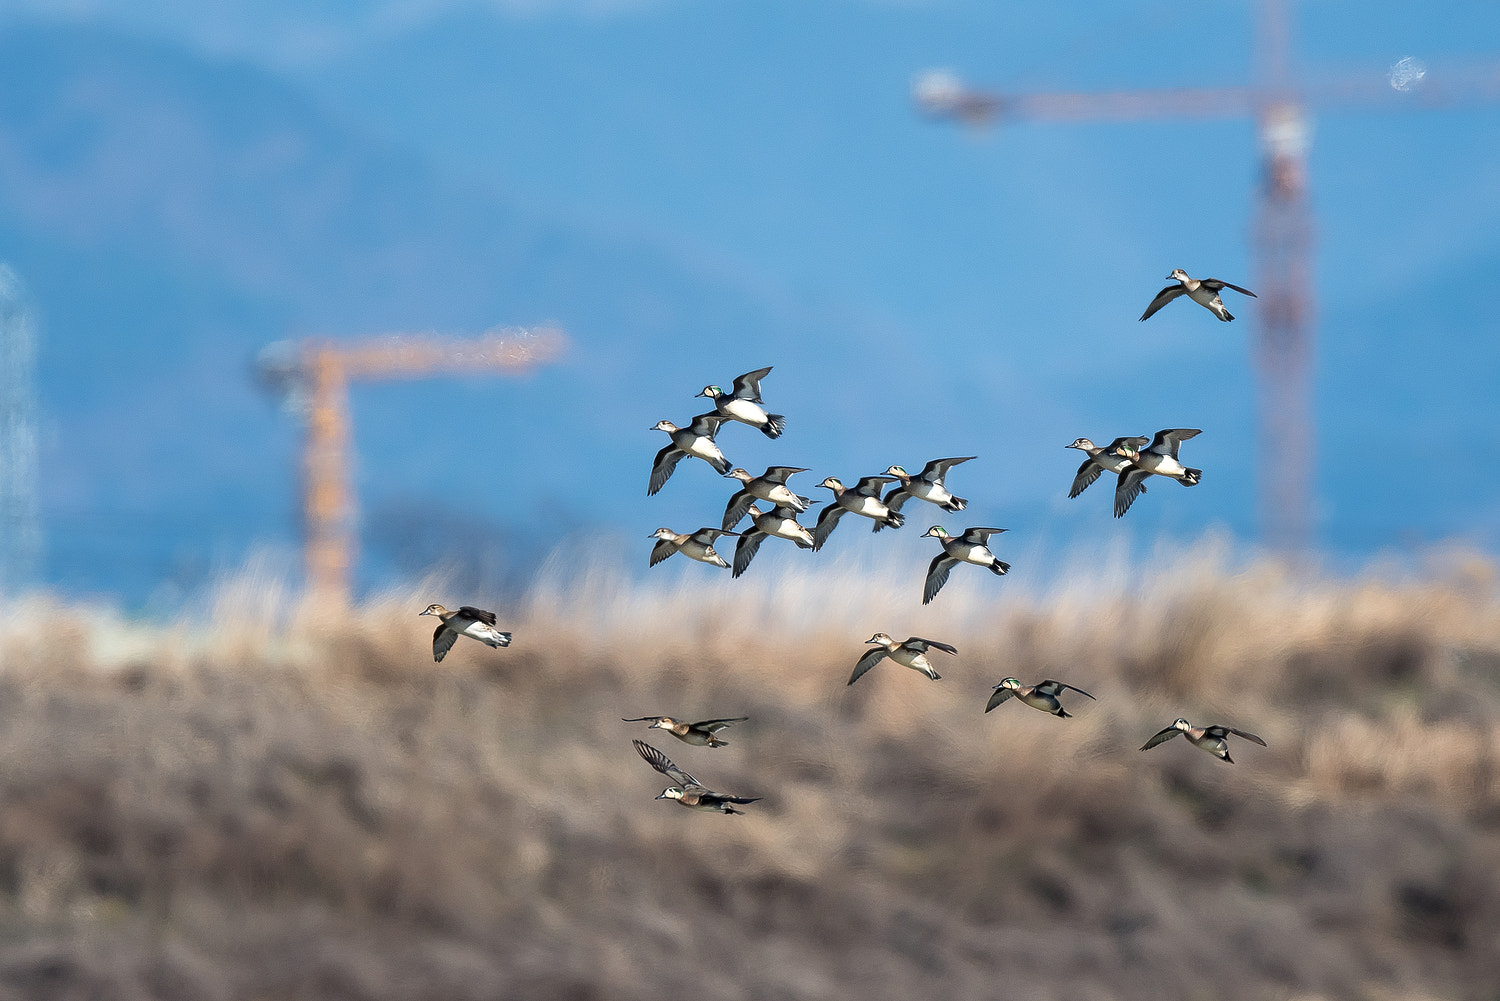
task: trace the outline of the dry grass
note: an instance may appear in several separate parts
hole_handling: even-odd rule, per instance
[[[830,998],[1496,998],[1500,974],[1500,609],[1492,566],[1452,556],[1412,574],[1307,580],[1267,564],[1235,565],[1222,555],[1160,569],[1129,589],[1079,574],[1037,591],[960,575],[931,609],[916,609],[910,567],[853,565],[731,581],[695,566],[646,589],[605,574],[538,587],[521,607],[500,610],[518,638],[505,652],[462,641],[440,668],[429,661],[428,589],[375,601],[341,624],[300,615],[277,583],[249,574],[224,589],[213,612],[174,628],[142,627],[39,599],[12,606],[0,629],[0,999]],[[711,785],[766,797],[739,818],[693,814],[651,798],[666,784],[630,750],[643,735]],[[866,637],[877,629],[949,639],[961,648],[937,684],[886,662],[851,689],[843,685]],[[1012,703],[984,716],[988,688],[1003,676],[1063,678],[1099,696],[1060,721]],[[1141,755],[1142,740],[1177,715],[1254,729],[1271,747],[1238,744],[1232,768],[1178,741]],[[722,750],[692,748],[618,720],[619,716],[751,714]]]

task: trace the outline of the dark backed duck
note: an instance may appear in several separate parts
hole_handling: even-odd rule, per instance
[[[884,497],[884,502],[890,510],[899,512],[906,500],[913,497],[930,502],[951,513],[962,511],[967,505],[967,500],[952,494],[944,485],[944,478],[949,469],[958,464],[973,460],[975,456],[938,459],[928,462],[920,473],[915,476],[908,474],[902,466],[893,465],[887,469],[886,474],[897,478],[901,483]],[[877,524],[875,530],[879,531],[882,525]]]
[[[625,722],[650,722],[650,728],[662,729],[682,741],[691,745],[713,747],[727,746],[728,742],[717,736],[717,731],[739,722],[747,721],[749,717],[726,718],[707,720],[690,723],[677,720],[669,716],[649,716],[639,718],[621,719]]]
[[[466,605],[452,612],[440,604],[433,603],[418,615],[433,615],[441,619],[433,637],[433,653],[435,662],[441,662],[460,635],[468,636],[494,648],[505,648],[511,643],[512,633],[496,629],[497,619],[493,612]]]
[[[1005,575],[1010,569],[1010,565],[996,558],[987,546],[988,539],[995,534],[1004,533],[1007,529],[979,527],[969,528],[958,536],[951,536],[942,526],[934,525],[922,537],[937,537],[944,550],[931,561],[924,585],[923,604],[929,604],[946,583],[952,568],[962,561],[987,568],[997,575]]]
[[[659,422],[651,429],[667,432],[671,439],[670,443],[658,452],[653,464],[648,489],[648,496],[656,494],[670,477],[681,459],[686,456],[695,456],[709,463],[720,474],[726,474],[732,466],[719,449],[714,440],[723,422],[728,419],[716,413],[706,413],[694,417],[690,425],[681,429],[665,419]]]
[[[1068,718],[1072,715],[1061,706],[1060,697],[1064,690],[1071,690],[1094,700],[1092,695],[1074,686],[1053,680],[1045,680],[1035,685],[1022,685],[1016,678],[1006,678],[996,686],[985,708],[986,714],[1013,696],[1024,704],[1062,718]]]
[[[1140,447],[1146,445],[1150,439],[1143,437],[1121,437],[1104,447],[1097,446],[1088,438],[1079,438],[1066,447],[1081,450],[1088,456],[1078,470],[1069,493],[1070,499],[1078,496],[1105,472],[1121,473],[1131,467]]]
[[[917,671],[934,680],[939,680],[940,676],[925,656],[927,649],[937,649],[954,656],[958,653],[954,646],[934,640],[912,637],[899,643],[886,633],[878,632],[866,644],[876,644],[875,648],[865,653],[857,662],[846,685],[852,685],[880,661],[888,657],[897,663]]]
[[[1178,460],[1178,450],[1181,443],[1200,434],[1201,429],[1164,429],[1157,432],[1151,444],[1133,456],[1130,467],[1120,472],[1115,493],[1114,516],[1120,518],[1127,512],[1139,494],[1145,491],[1145,481],[1149,475],[1159,475],[1175,479],[1187,487],[1198,485],[1203,471],[1185,466]]]
[[[740,814],[744,812],[733,809],[732,805],[744,805],[758,801],[760,797],[749,798],[711,791],[703,786],[692,776],[681,769],[656,748],[636,738],[632,742],[638,752],[653,768],[672,779],[675,785],[664,790],[656,799],[672,799],[691,809],[729,814]]]
[[[1250,297],[1257,297],[1254,292],[1218,279],[1192,279],[1181,269],[1175,269],[1167,278],[1180,284],[1170,285],[1161,290],[1148,306],[1140,318],[1143,322],[1175,298],[1186,295],[1215,314],[1221,321],[1228,322],[1234,319],[1222,302],[1219,292],[1227,288]]]
[[[875,531],[884,526],[899,528],[904,524],[904,516],[889,509],[880,497],[881,487],[896,480],[889,476],[869,476],[860,479],[853,488],[846,488],[836,477],[828,477],[817,486],[832,490],[835,500],[821,512],[813,530],[814,550],[821,548],[846,511],[876,521]]]
[[[680,534],[663,527],[647,536],[659,540],[651,552],[649,565],[654,566],[678,552],[694,560],[723,568],[731,566],[714,550],[713,543],[720,536],[737,536],[741,533],[705,527],[689,534]]]
[[[788,507],[797,512],[805,512],[811,503],[809,498],[795,494],[786,484],[790,476],[805,471],[803,467],[786,467],[774,466],[768,468],[761,477],[753,477],[743,468],[731,469],[725,476],[739,480],[745,486],[731,497],[726,507],[722,527],[727,530],[733,528],[744,516],[753,502],[758,499],[774,505]]]
[[[773,368],[769,366],[742,375],[734,380],[732,392],[726,394],[719,386],[711,385],[696,395],[706,397],[713,401],[718,413],[726,418],[745,423],[762,431],[768,438],[775,439],[781,435],[785,426],[785,415],[767,413],[763,408],[759,383]]]
[[[1234,763],[1228,752],[1227,736],[1233,734],[1263,746],[1267,746],[1261,738],[1255,735],[1235,728],[1222,725],[1203,727],[1192,726],[1187,720],[1179,718],[1172,724],[1157,733],[1141,747],[1142,751],[1148,750],[1182,733],[1193,744],[1229,763]]]
[[[752,505],[749,510],[752,526],[742,533],[736,547],[732,573],[732,577],[737,578],[746,570],[765,538],[772,536],[789,540],[802,549],[812,549],[814,545],[812,534],[796,520],[797,512],[789,507],[777,506],[769,512],[762,513]]]

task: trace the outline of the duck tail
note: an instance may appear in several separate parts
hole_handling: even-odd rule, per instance
[[[1226,750],[1221,756],[1224,761],[1231,764],[1234,764],[1234,762]]]
[[[773,439],[777,438],[784,432],[786,419],[784,415],[774,414],[767,414],[768,421],[761,429],[764,434],[769,438]]]
[[[1223,322],[1229,322],[1234,320],[1236,318],[1227,309],[1223,309],[1219,319]]]
[[[1008,573],[1011,568],[1010,564],[997,559],[990,565],[989,569],[996,575],[1004,575]]]
[[[1179,481],[1185,486],[1196,486],[1200,481],[1202,473],[1202,469],[1187,468]]]
[[[707,747],[718,747],[727,746],[728,742],[712,734],[708,736]]]
[[[888,513],[887,517],[881,522],[877,524],[877,529],[883,525],[893,528],[900,528],[904,525],[905,517],[899,512],[892,511]]]
[[[505,631],[495,631],[495,641],[494,646],[502,648],[510,645],[512,638],[512,633]]]
[[[1071,718],[1072,714],[1068,713],[1065,709],[1059,707],[1055,715],[1061,718]]]
[[[959,512],[965,509],[968,503],[967,499],[955,496],[953,496],[948,502],[943,505],[943,509],[951,513]]]
[[[927,674],[933,681],[941,680],[941,675],[934,670]]]
[[[721,475],[727,474],[732,467],[730,462],[722,456],[718,458],[709,460],[714,469]]]

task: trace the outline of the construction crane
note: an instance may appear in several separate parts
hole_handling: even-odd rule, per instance
[[[1255,287],[1260,297],[1254,350],[1259,376],[1259,516],[1264,540],[1289,555],[1305,551],[1312,543],[1314,444],[1312,392],[1316,284],[1312,272],[1313,226],[1308,196],[1309,106],[1431,107],[1500,99],[1500,67],[1488,66],[1446,73],[1441,81],[1426,79],[1426,68],[1414,59],[1402,59],[1382,79],[1369,76],[1338,80],[1294,81],[1290,70],[1291,26],[1286,0],[1260,0],[1257,34],[1257,84],[1245,87],[1168,89],[1095,93],[1000,94],[969,88],[947,70],[919,75],[912,93],[922,113],[974,126],[1007,121],[1093,122],[1185,118],[1252,117],[1257,121],[1262,157],[1257,217],[1253,227]]]
[[[349,383],[420,379],[446,375],[472,375],[485,372],[518,376],[559,356],[567,344],[563,333],[553,328],[499,330],[471,340],[428,334],[397,334],[357,340],[309,339],[272,345],[262,352],[259,367],[263,381],[286,395],[305,422],[305,443],[302,457],[304,540],[307,594],[321,604],[342,607],[349,603],[351,575],[359,547],[354,523],[356,507],[350,483],[350,426],[348,391]]]

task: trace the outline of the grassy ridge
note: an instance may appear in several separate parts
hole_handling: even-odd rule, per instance
[[[0,632],[0,998],[912,998],[1493,998],[1500,966],[1500,613],[1492,567],[1458,559],[1420,578],[1305,581],[1268,566],[1232,567],[1213,561],[1169,567],[1126,590],[1078,581],[1035,595],[955,581],[932,609],[915,613],[910,574],[860,566],[729,581],[693,571],[651,589],[600,576],[540,589],[501,616],[518,638],[505,652],[462,641],[439,668],[429,658],[428,589],[375,601],[342,623],[292,616],[273,585],[249,577],[227,589],[213,615],[178,628],[143,628],[39,601],[13,606]],[[742,818],[698,815],[652,798],[666,783],[629,749],[642,735],[713,787],[767,797]],[[861,642],[877,629],[955,642],[938,683],[886,662],[846,689]],[[988,688],[1004,676],[1059,678],[1094,692],[1099,703],[1072,696],[1076,718],[1059,721],[1012,702],[984,716]],[[1255,730],[1271,747],[1238,744],[1232,768],[1177,740],[1143,755],[1135,748],[1177,715]],[[695,749],[618,719],[661,711],[692,717],[751,714],[722,750]]]

